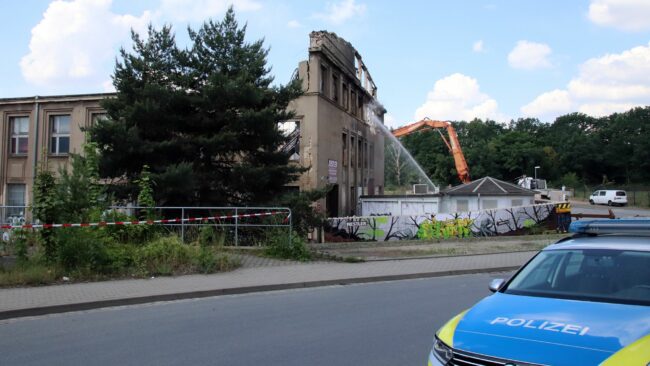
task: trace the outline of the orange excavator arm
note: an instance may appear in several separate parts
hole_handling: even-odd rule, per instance
[[[460,146],[456,132],[451,123],[446,121],[434,121],[426,118],[418,122],[401,127],[392,131],[393,135],[398,138],[428,128],[437,130],[454,158],[456,168],[459,178],[462,183],[468,183],[471,181],[469,173],[469,169],[465,159],[464,155]],[[440,129],[445,129],[450,139],[448,139],[440,132]]]

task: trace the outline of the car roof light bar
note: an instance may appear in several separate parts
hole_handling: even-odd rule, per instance
[[[650,235],[650,219],[609,219],[605,220],[577,221],[571,223],[569,227],[569,232],[577,234],[590,234],[594,235],[603,234],[637,234]]]

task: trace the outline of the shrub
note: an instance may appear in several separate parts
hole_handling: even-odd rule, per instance
[[[222,230],[217,230],[212,226],[201,226],[199,232],[198,241],[201,247],[212,246],[223,246],[225,242],[225,232]]]
[[[157,238],[137,250],[136,262],[139,268],[149,275],[170,275],[178,273],[188,272],[192,264],[192,255],[190,247],[182,244],[179,238],[174,236]]]
[[[112,225],[103,227],[99,230],[119,243],[125,243],[141,245],[160,237],[165,231],[164,227],[160,225]],[[102,221],[113,222],[130,222],[138,219],[121,212],[114,210],[103,213],[101,219]]]
[[[15,229],[11,235],[10,243],[13,248],[13,253],[16,257],[18,264],[26,263],[29,257],[30,249],[38,246],[38,236],[35,232],[22,229]]]
[[[107,262],[103,270],[107,273],[114,273],[116,274],[123,273],[136,266],[136,261],[137,247],[128,244],[112,243],[106,246]]]
[[[110,271],[111,265],[111,258],[106,246],[110,243],[109,239],[93,228],[61,228],[56,232],[57,250],[57,261],[66,271],[75,270],[79,270],[92,271],[100,273],[106,273]]]
[[[211,250],[202,246],[198,251],[198,254],[195,259],[196,266],[199,272],[204,273],[211,273],[215,271],[217,267],[217,259],[215,253]]]
[[[294,232],[291,236],[291,242],[289,242],[289,237],[286,231],[278,229],[272,231],[267,238],[267,247],[265,251],[265,254],[273,257],[285,259],[290,259],[302,261],[307,261],[311,259],[311,254],[307,247],[303,238]]]

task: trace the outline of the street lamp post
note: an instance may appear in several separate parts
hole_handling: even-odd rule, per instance
[[[534,169],[534,177],[536,181],[537,179],[537,169],[541,168],[539,167],[541,166],[535,166]]]

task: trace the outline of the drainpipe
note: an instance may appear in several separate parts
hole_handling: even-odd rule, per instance
[[[40,113],[39,96],[34,96],[35,104],[35,136],[33,154],[34,154],[33,159],[33,172],[32,191],[32,195],[31,199],[33,203],[33,191],[35,184],[35,180],[37,175],[38,167],[38,153],[39,131],[39,111]]]

